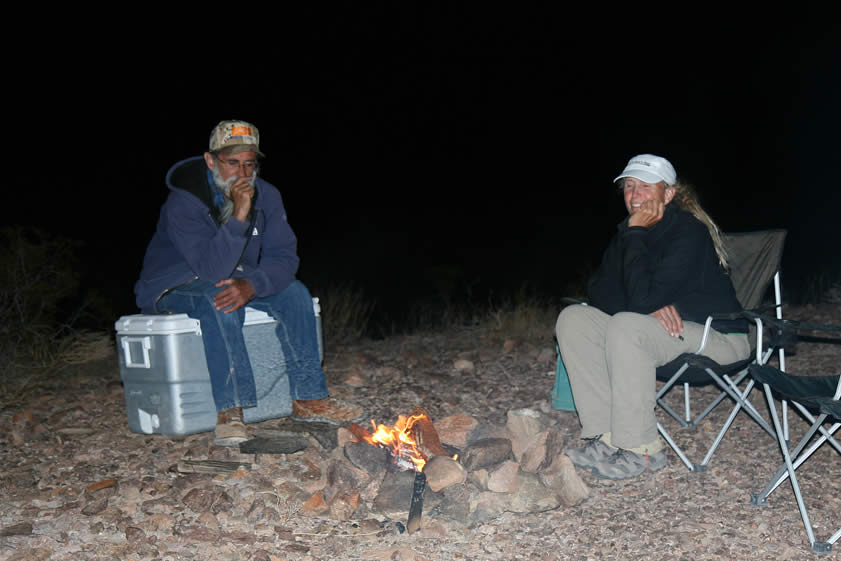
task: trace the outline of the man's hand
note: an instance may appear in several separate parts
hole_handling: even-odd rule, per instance
[[[674,337],[679,337],[683,331],[683,326],[682,319],[673,305],[668,305],[650,314],[657,318],[660,323],[669,334]]]
[[[217,310],[227,313],[231,313],[245,306],[255,295],[255,290],[248,280],[242,279],[225,279],[214,285],[218,288],[224,286],[228,286],[216,294],[214,301]]]
[[[250,181],[250,177],[243,177],[235,181],[231,188],[229,197],[234,204],[233,216],[240,221],[245,222],[248,216],[251,206],[255,188]]]
[[[642,203],[638,210],[630,216],[628,226],[640,226],[648,228],[652,227],[662,219],[664,213],[665,205],[663,202],[655,200],[649,200]]]

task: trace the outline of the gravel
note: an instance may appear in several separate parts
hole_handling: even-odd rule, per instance
[[[29,560],[340,560],[373,559],[412,560],[676,560],[839,559],[839,544],[828,557],[812,553],[788,482],[778,487],[764,508],[750,505],[750,493],[763,489],[782,460],[778,445],[750,419],[741,413],[704,473],[690,473],[670,450],[668,468],[630,481],[605,481],[580,472],[591,496],[578,506],[533,514],[506,513],[472,527],[425,513],[423,530],[409,536],[404,521],[384,518],[363,504],[346,520],[308,515],[304,504],[320,483],[319,464],[331,456],[314,441],[303,453],[258,457],[209,448],[207,434],[176,438],[129,433],[115,356],[102,364],[90,365],[90,373],[54,383],[53,390],[0,413],[0,559]],[[332,395],[360,403],[377,422],[389,423],[421,404],[434,420],[462,412],[486,423],[504,424],[508,410],[528,407],[543,411],[572,436],[578,431],[576,414],[550,410],[550,396],[555,374],[550,325],[544,335],[516,337],[484,328],[455,328],[442,332],[393,337],[326,350],[325,368]],[[841,524],[841,456],[825,445],[798,473],[817,538],[826,540]],[[836,342],[804,342],[787,356],[787,371],[804,374],[837,374],[841,348]],[[720,407],[696,429],[671,431],[693,459],[702,456],[732,407]],[[184,458],[203,458],[251,463],[250,468],[226,474],[179,473],[174,467]],[[787,316],[818,323],[838,322],[841,306],[827,305],[789,310]],[[804,433],[808,425],[792,413],[792,440]],[[699,403],[718,395],[711,387],[692,390]],[[767,412],[763,396],[755,390],[751,399],[761,412]],[[284,420],[261,422],[256,428],[282,428]],[[676,406],[683,404],[679,392],[671,398]]]

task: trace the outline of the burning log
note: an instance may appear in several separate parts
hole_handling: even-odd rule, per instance
[[[449,455],[440,442],[437,431],[434,426],[429,415],[422,407],[418,406],[410,413],[410,418],[415,419],[412,429],[417,448],[427,459],[436,456],[447,456]]]
[[[423,508],[423,498],[426,485],[426,475],[421,471],[417,471],[415,476],[407,523],[407,530],[409,534],[412,534],[420,528],[421,519]]]

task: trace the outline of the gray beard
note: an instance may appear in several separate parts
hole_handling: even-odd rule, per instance
[[[220,223],[224,224],[229,220],[232,215],[234,208],[233,202],[230,198],[231,186],[238,179],[235,175],[227,179],[229,180],[223,180],[220,173],[218,171],[217,167],[211,170],[216,188],[224,194],[224,204],[220,211]]]

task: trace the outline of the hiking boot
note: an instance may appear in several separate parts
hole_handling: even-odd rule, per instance
[[[318,400],[294,400],[292,408],[292,420],[307,422],[322,422],[337,425],[354,422],[358,422],[364,419],[363,408],[337,399],[328,397]]]
[[[602,435],[593,438],[585,439],[587,442],[584,446],[577,448],[567,449],[565,453],[574,465],[584,468],[591,468],[598,463],[606,460],[612,456],[618,449],[605,443],[602,439]]]
[[[592,466],[592,474],[598,477],[614,480],[622,480],[637,477],[646,472],[655,472],[663,469],[669,463],[664,449],[652,454],[640,454],[624,449],[619,448],[608,458]]]
[[[249,439],[248,433],[243,420],[242,408],[233,408],[218,412],[217,423],[215,430],[215,435],[214,444],[218,446],[233,447]]]

